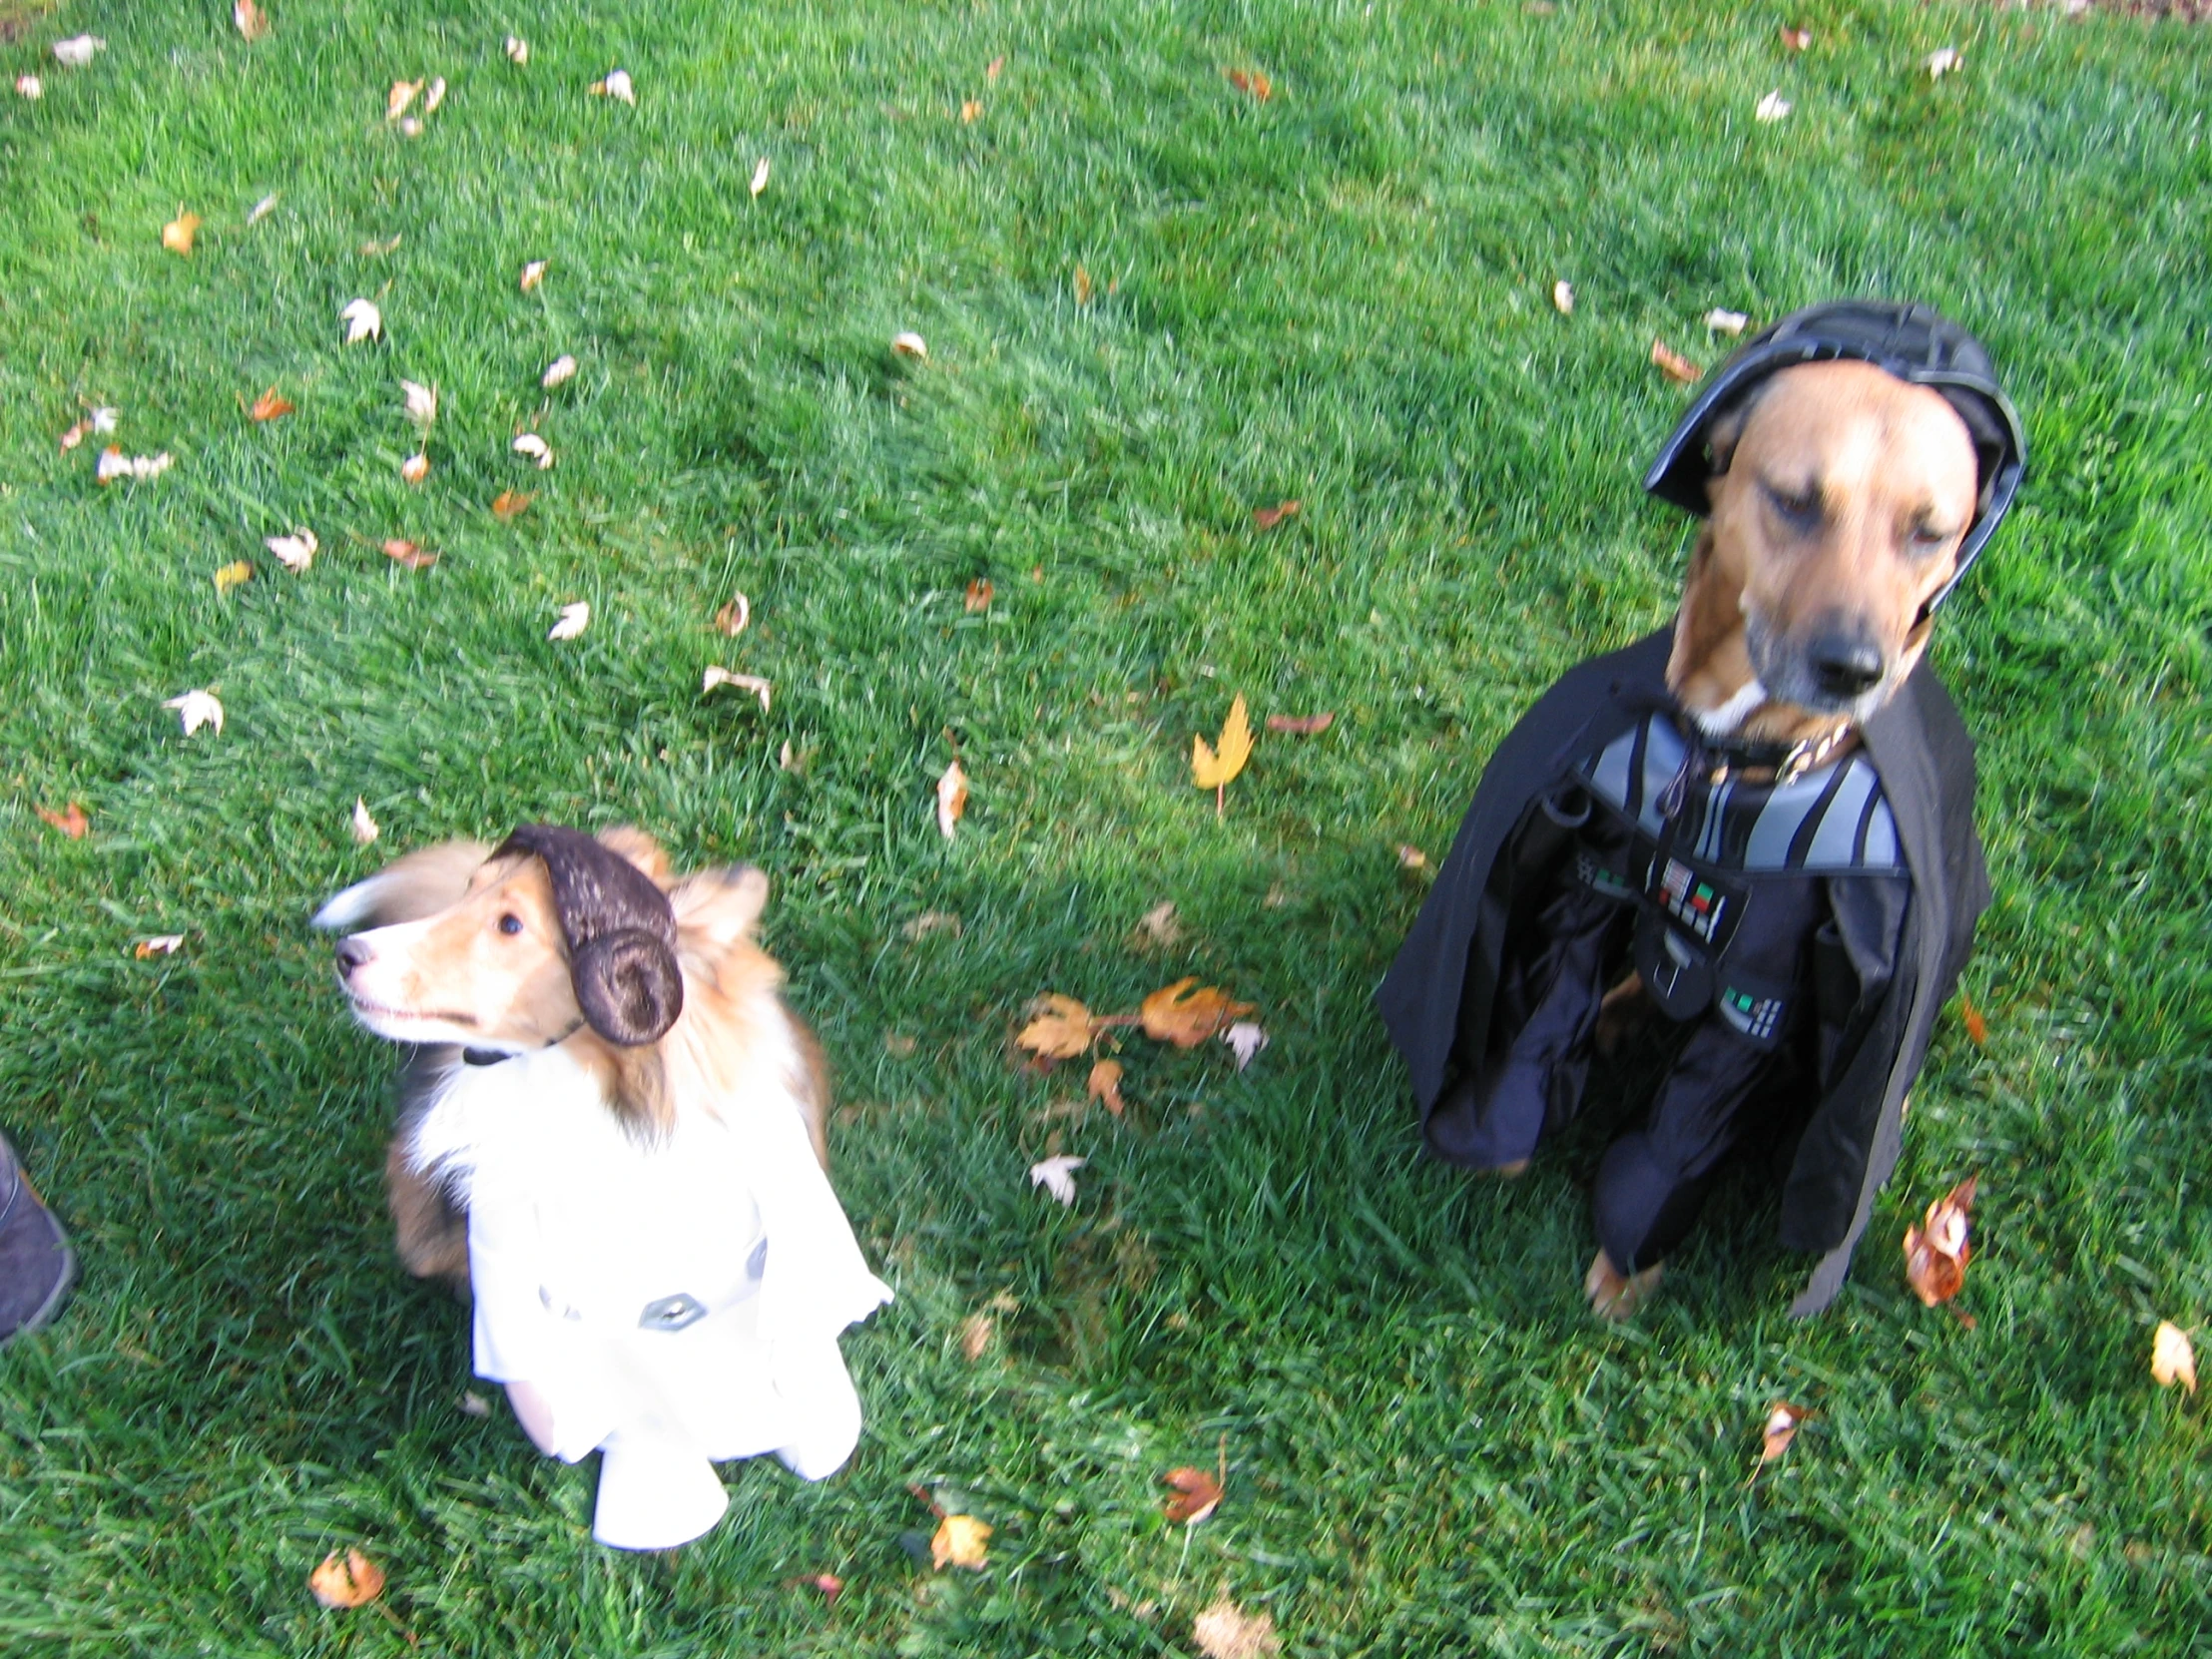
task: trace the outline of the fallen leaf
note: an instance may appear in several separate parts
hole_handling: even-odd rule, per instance
[[[154,456],[127,457],[119,448],[111,446],[103,451],[97,462],[95,475],[98,483],[105,485],[119,478],[146,480],[162,476],[174,463],[173,457],[165,451]]]
[[[977,100],[967,100],[962,103],[960,110],[960,119],[963,124],[972,124],[983,115],[983,105]]]
[[[1141,1008],[1142,1026],[1148,1036],[1189,1049],[1221,1033],[1242,1016],[1256,1011],[1256,1004],[1236,1002],[1220,987],[1200,986],[1195,976],[1188,976],[1147,996]]]
[[[1263,103],[1272,98],[1272,82],[1265,73],[1231,68],[1224,71],[1225,76],[1232,86]]]
[[[1938,80],[1945,74],[1961,70],[1963,62],[1962,56],[1956,49],[1947,47],[1934,52],[1925,62],[1932,81]]]
[[[491,509],[496,519],[502,522],[510,522],[526,511],[534,499],[532,494],[505,489],[491,502]]]
[[[113,407],[102,406],[93,408],[87,417],[92,431],[97,434],[109,434],[115,431],[119,422],[119,411]]]
[[[1778,91],[1770,93],[1761,99],[1755,109],[1755,119],[1761,124],[1771,124],[1781,121],[1791,113],[1793,105],[1782,97]]]
[[[989,1348],[995,1336],[995,1320],[989,1313],[978,1313],[969,1317],[962,1325],[960,1345],[963,1356],[970,1363],[978,1362]]]
[[[387,557],[411,570],[420,570],[428,568],[436,563],[438,555],[424,551],[412,541],[394,538],[383,542],[380,549]]]
[[[60,63],[69,67],[87,67],[97,53],[105,49],[107,43],[103,38],[86,34],[56,42],[51,49],[53,57]]]
[[[1260,1051],[1268,1046],[1271,1040],[1263,1028],[1256,1021],[1238,1021],[1222,1032],[1222,1040],[1234,1051],[1237,1071],[1243,1072]]]
[[[402,378],[399,382],[403,392],[404,410],[407,419],[419,427],[426,429],[435,422],[439,396],[434,388]]]
[[[752,176],[749,189],[751,198],[757,199],[765,190],[771,178],[771,160],[763,156],[759,161]]]
[[[1315,715],[1300,717],[1281,715],[1270,715],[1263,724],[1270,733],[1307,736],[1322,734],[1330,729],[1336,717],[1332,711]]]
[[[197,230],[203,221],[197,214],[181,210],[178,217],[163,228],[160,240],[166,249],[182,258],[192,255]]]
[[[80,804],[71,801],[65,811],[58,812],[44,807],[33,806],[37,817],[72,839],[82,839],[89,831],[89,820]]]
[[[936,783],[936,819],[941,834],[949,841],[955,834],[957,825],[964,815],[969,795],[969,786],[967,777],[955,758]]]
[[[917,940],[939,933],[948,933],[957,938],[963,933],[963,922],[956,913],[934,910],[929,910],[920,913],[903,924],[901,931],[909,940]]]
[[[1406,843],[1398,845],[1396,851],[1398,860],[1403,868],[1416,871],[1427,867],[1429,861],[1425,853],[1419,847]]]
[[[2155,1332],[2150,1368],[2153,1379],[2160,1386],[2169,1386],[2179,1381],[2188,1394],[2196,1392],[2197,1381],[2192,1343],[2187,1333],[2170,1322],[2161,1321]]]
[[[1170,1523],[1195,1525],[1210,1517],[1223,1499],[1224,1493],[1221,1482],[1213,1471],[1193,1466],[1183,1466],[1168,1471],[1161,1479],[1173,1492],[1164,1502],[1165,1517]]]
[[[1971,1208],[1978,1178],[1970,1176],[1929,1207],[1922,1227],[1909,1229],[1904,1241],[1909,1284],[1925,1305],[1933,1307],[1949,1301],[1959,1293],[1971,1252],[1968,1236]]]
[[[504,39],[503,50],[510,61],[519,66],[528,64],[530,49],[525,39],[509,33]]]
[[[918,333],[909,330],[896,333],[891,340],[891,348],[894,354],[926,360],[928,355],[926,344]]]
[[[985,74],[986,85],[992,85],[997,81],[1003,69],[1005,61],[1004,55],[992,58],[987,66]]]
[[[1063,1206],[1072,1206],[1077,1196],[1073,1176],[1075,1172],[1085,1167],[1088,1161],[1086,1157],[1062,1154],[1049,1157],[1031,1166],[1028,1173],[1033,1186],[1041,1187]]]
[[[118,425],[119,411],[111,407],[97,407],[90,410],[87,415],[71,425],[61,436],[60,449],[66,453],[78,447],[88,435],[113,433]]]
[[[266,538],[265,545],[286,568],[296,573],[303,573],[310,567],[319,544],[312,530],[301,527],[290,535]]]
[[[1086,1088],[1086,1099],[1098,1100],[1116,1118],[1124,1115],[1126,1105],[1119,1090],[1125,1069],[1118,1060],[1101,1058],[1094,1065],[1089,1075]]]
[[[931,1540],[931,1556],[935,1569],[941,1571],[948,1565],[979,1571],[987,1565],[987,1543],[994,1530],[990,1525],[968,1515],[947,1514],[943,1517]]]
[[[710,666],[703,675],[702,696],[722,685],[729,685],[755,695],[765,713],[770,711],[772,700],[772,684],[768,679],[751,674],[735,673],[717,666]]]
[[[1987,1023],[1984,1017],[1968,996],[1961,994],[1960,1003],[1961,1018],[1966,1034],[1971,1042],[1977,1046],[1985,1046],[1988,1035]]]
[[[611,71],[603,80],[593,83],[589,90],[593,95],[607,97],[635,107],[636,99],[633,84],[627,71],[618,68]]]
[[[1191,1633],[1205,1659],[1270,1659],[1282,1648],[1270,1613],[1248,1615],[1225,1594],[1195,1617]]]
[[[184,944],[184,935],[179,934],[152,936],[134,945],[134,957],[143,960],[150,959],[158,955],[174,954]]]
[[[419,138],[425,129],[422,120],[413,116],[407,116],[398,123],[398,130],[403,137],[410,140]]]
[[[540,470],[549,469],[554,463],[553,453],[544,439],[536,434],[526,432],[514,438],[511,445],[513,452],[534,461]]]
[[[491,1406],[485,1395],[475,1390],[464,1390],[459,1398],[458,1407],[464,1415],[479,1418],[488,1418],[491,1413]]]
[[[1192,778],[1194,787],[1219,791],[1241,774],[1250,758],[1252,741],[1245,700],[1240,693],[1234,699],[1218,740],[1218,749],[1207,744],[1203,737],[1193,737]]]
[[[251,209],[244,222],[246,228],[252,228],[274,211],[279,200],[280,193],[273,192],[262,199]]]
[[[234,0],[234,21],[243,38],[249,42],[257,41],[267,35],[271,26],[268,14],[253,0]]]
[[[184,734],[191,737],[204,725],[211,725],[219,735],[224,730],[225,714],[222,704],[213,694],[203,689],[196,689],[164,702],[162,707],[179,712]]]
[[[1141,948],[1169,949],[1181,941],[1184,932],[1174,901],[1164,901],[1145,913],[1141,918],[1132,936],[1132,943]]]
[[[1095,1018],[1084,1004],[1072,998],[1048,992],[1032,1003],[1033,1015],[1015,1039],[1016,1046],[1049,1059],[1071,1059],[1079,1056],[1089,1048],[1097,1029]]]
[[[389,238],[368,240],[359,245],[358,252],[364,258],[386,258],[401,246],[404,237],[400,234],[395,234]]]
[[[270,421],[294,412],[295,404],[278,394],[273,385],[259,396],[249,409],[249,418],[257,423]]]
[[[214,574],[214,583],[219,597],[252,580],[254,568],[250,561],[237,560],[220,567]]]
[[[364,799],[357,796],[351,819],[351,832],[356,843],[364,845],[372,843],[377,839],[380,832],[379,827],[366,808]]]
[[[1815,1413],[1804,1407],[1778,1400],[1771,1407],[1763,1426],[1763,1443],[1759,1463],[1763,1466],[1780,1458],[1789,1447],[1799,1427]]]
[[[423,102],[423,113],[427,115],[435,112],[441,106],[447,91],[447,84],[443,77],[437,77],[430,80],[425,90]]]
[[[418,81],[394,81],[387,96],[387,122],[396,122],[402,117],[420,91],[423,83]]]
[[[779,755],[779,768],[787,772],[797,772],[799,768],[798,761],[792,743],[787,739],[782,743]]]
[[[426,477],[431,467],[427,455],[419,452],[404,459],[399,469],[402,480],[410,485],[419,485]]]
[[[521,269],[518,280],[520,290],[526,292],[536,288],[543,279],[547,267],[547,262],[541,260],[527,263]]]
[[[561,641],[573,639],[581,635],[589,625],[591,614],[590,603],[579,601],[562,606],[557,620],[547,635],[548,640]]]
[[[1703,320],[1709,331],[1740,337],[1750,319],[1746,313],[1716,307],[1705,313]]]
[[[342,307],[339,314],[346,327],[344,343],[356,343],[363,339],[380,337],[382,326],[381,310],[365,298],[355,298]]]
[[[1290,498],[1272,507],[1254,508],[1252,515],[1255,528],[1262,532],[1270,531],[1286,519],[1297,516],[1302,511],[1302,501]]]
[[[335,1610],[355,1608],[375,1600],[385,1587],[385,1573],[357,1548],[348,1548],[342,1555],[333,1549],[307,1578],[308,1587],[316,1600],[325,1608]]]
[[[843,1579],[834,1574],[825,1572],[811,1576],[805,1582],[822,1593],[826,1601],[833,1603],[844,1587]]]
[[[1072,291],[1075,304],[1080,308],[1089,305],[1093,296],[1093,284],[1088,271],[1079,263],[1075,268],[1072,282]]]
[[[548,390],[557,388],[575,376],[579,367],[576,360],[572,355],[564,353],[553,360],[546,368],[541,376],[541,387]]]
[[[17,94],[26,100],[35,101],[43,97],[43,84],[37,75],[27,73],[18,76],[14,84]]]
[[[1574,290],[1571,284],[1561,279],[1554,282],[1552,290],[1552,300],[1556,309],[1560,314],[1571,316],[1574,310],[1575,300]]]
[[[994,586],[987,578],[975,578],[967,585],[963,603],[966,614],[987,613],[994,598]]]
[[[1651,349],[1651,360],[1671,379],[1679,383],[1688,384],[1697,381],[1704,371],[1699,365],[1668,347],[1661,338],[1655,337]]]
[[[1812,32],[1808,28],[1784,26],[1780,31],[1781,42],[1786,49],[1795,52],[1807,51],[1812,42]]]
[[[736,637],[744,632],[750,622],[750,602],[748,596],[740,592],[718,609],[715,618],[715,626],[718,631],[730,637]]]

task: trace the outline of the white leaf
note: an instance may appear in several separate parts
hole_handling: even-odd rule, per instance
[[[420,137],[424,130],[424,124],[418,117],[408,116],[399,121],[398,130],[403,137],[412,140]]]
[[[250,228],[257,224],[275,210],[281,194],[273,192],[255,205],[246,218],[245,225]]]
[[[96,465],[96,480],[104,485],[122,477],[144,480],[158,477],[174,464],[172,456],[166,452],[152,456],[126,457],[119,448],[111,447],[102,452]]]
[[[438,395],[436,389],[402,378],[399,382],[403,392],[405,413],[408,419],[419,426],[426,428],[434,422],[437,412]]]
[[[438,77],[431,80],[425,92],[423,103],[423,113],[427,115],[437,110],[442,103],[447,91],[447,84],[444,78]]]
[[[901,331],[893,336],[891,347],[894,353],[926,360],[928,354],[925,342],[917,332]]]
[[[365,298],[355,298],[342,307],[339,316],[346,325],[345,344],[355,343],[363,339],[380,337],[382,326],[381,313],[377,306]]]
[[[172,954],[184,944],[184,935],[180,934],[150,936],[136,947],[138,955],[147,956]]]
[[[581,635],[588,626],[591,614],[589,602],[577,602],[562,607],[558,619],[548,634],[547,639],[556,641],[573,639]]]
[[[718,666],[710,666],[704,673],[702,695],[726,684],[756,695],[765,713],[771,709],[772,684],[768,679],[750,674],[735,673]]]
[[[396,81],[392,85],[387,98],[387,121],[397,122],[405,113],[421,89],[422,83],[418,81]]]
[[[542,281],[546,269],[546,262],[541,260],[528,263],[522,268],[519,278],[519,286],[522,291],[528,291],[534,288]]]
[[[87,34],[56,42],[51,49],[57,62],[69,67],[86,67],[96,54],[106,48],[105,39]]]
[[[212,725],[219,735],[223,730],[225,718],[223,706],[213,694],[205,690],[196,689],[164,702],[163,707],[179,712],[184,733],[188,737],[194,734],[204,725]]]
[[[633,84],[627,71],[617,68],[609,73],[605,79],[592,85],[590,91],[595,95],[612,98],[634,107],[636,102]]]
[[[1237,1071],[1241,1072],[1247,1068],[1255,1056],[1270,1044],[1270,1037],[1256,1021],[1240,1020],[1229,1026],[1222,1034],[1222,1040],[1230,1046],[1235,1054]]]
[[[25,74],[18,77],[15,83],[15,89],[19,95],[27,100],[39,100],[43,95],[43,86],[37,75]]]
[[[1962,56],[1956,49],[1947,47],[1932,54],[1926,61],[1926,67],[1933,81],[1941,78],[1944,74],[1961,70],[1963,62]]]
[[[763,157],[758,163],[751,180],[750,193],[753,198],[758,198],[768,185],[771,173],[771,162],[769,158]]]
[[[286,568],[296,573],[304,573],[311,565],[313,557],[318,550],[318,541],[311,529],[299,528],[291,535],[266,538],[265,545]]]
[[[541,386],[546,389],[554,389],[568,381],[578,372],[577,360],[571,355],[563,354],[550,363],[541,375]]]
[[[119,419],[119,412],[115,407],[94,407],[89,413],[90,429],[97,434],[110,434],[116,430]]]
[[[1779,122],[1790,114],[1793,107],[1789,101],[1783,99],[1779,91],[1774,91],[1761,99],[1755,110],[1755,120],[1764,124]]]
[[[1047,1158],[1032,1166],[1028,1173],[1033,1186],[1041,1187],[1064,1206],[1071,1206],[1077,1196],[1072,1174],[1087,1165],[1087,1157],[1060,1155]]]
[[[357,796],[351,819],[351,832],[356,842],[364,845],[374,842],[380,833],[379,826],[369,813],[362,798]]]
[[[518,66],[527,64],[531,52],[526,41],[520,37],[510,34],[504,39],[504,50],[509,59]]]
[[[1575,301],[1574,290],[1568,282],[1562,279],[1555,281],[1552,291],[1552,299],[1556,309],[1563,315],[1572,315]]]
[[[534,433],[524,433],[513,439],[511,446],[514,453],[532,459],[541,471],[550,468],[555,462],[549,446],[543,438]]]
[[[957,825],[965,810],[969,780],[955,759],[940,777],[936,786],[936,804],[937,824],[943,836],[948,840],[954,838]]]
[[[1704,323],[1710,331],[1736,336],[1741,334],[1750,320],[1746,313],[1716,307],[1708,311],[1703,318]]]

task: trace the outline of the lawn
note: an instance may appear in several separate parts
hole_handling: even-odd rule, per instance
[[[2148,1379],[2154,1323],[2212,1328],[2212,473],[2208,473],[2212,33],[2127,17],[1936,6],[992,4],[272,3],[273,32],[249,45],[219,0],[0,6],[0,1119],[75,1234],[86,1278],[62,1323],[0,1358],[0,1648],[35,1654],[1079,1655],[1192,1652],[1192,1618],[1225,1591],[1302,1655],[2183,1653],[2212,1621],[2209,1407]],[[1983,333],[2030,428],[2032,479],[1939,632],[1936,657],[1981,744],[1980,819],[1997,893],[1965,980],[1987,1040],[1945,1014],[1893,1181],[1838,1305],[1801,1325],[1760,1186],[1730,1184],[1647,1316],[1610,1330],[1583,1311],[1589,1134],[1502,1189],[1426,1162],[1369,996],[1443,849],[1489,747],[1554,674],[1668,616],[1686,527],[1636,482],[1686,394],[1651,365],[1652,338],[1713,362],[1701,316],[1861,291],[1930,299]],[[751,859],[777,883],[767,931],[839,1073],[834,1179],[896,1301],[844,1344],[870,1415],[856,1460],[826,1484],[731,1464],[732,1518],[675,1557],[615,1557],[588,1541],[592,1470],[538,1459],[503,1409],[470,1415],[466,1313],[397,1269],[379,1188],[395,1054],[349,1025],[307,914],[395,849],[534,820],[643,824],[687,863]],[[1188,973],[1255,999],[1273,1044],[1241,1075],[1225,1050],[1125,1045],[1127,1116],[1071,1115],[1083,1068],[1025,1072],[1008,1040],[1040,991],[1117,1009]],[[1924,1205],[1969,1171],[1982,1181],[1964,1321],[1912,1298],[1896,1241]],[[1322,737],[1265,736],[1220,819],[1187,764],[1240,691],[1260,714],[1336,714]],[[304,1574],[349,1543],[389,1570],[388,1617],[319,1611]],[[927,1497],[995,1527],[985,1571],[929,1570]],[[1224,1458],[1228,1499],[1195,1529],[1161,1519],[1162,1472]],[[392,81],[441,76],[450,90],[415,138],[385,118]],[[1761,1418],[1778,1397],[1821,1413],[1754,1482]],[[974,791],[956,839],[937,832],[933,782],[957,757]],[[1049,1150],[1089,1157],[1065,1210],[1025,1176]],[[439,390],[419,487],[399,379]],[[149,481],[94,482],[105,443],[175,463]],[[205,687],[228,719],[187,738],[165,700]],[[322,551],[295,576],[262,542],[304,525]],[[712,664],[769,678],[774,702],[699,685]],[[382,339],[341,345],[340,306],[377,303]],[[121,425],[64,453],[61,432],[104,404]],[[109,44],[82,70],[47,49],[83,31]],[[182,208],[204,219],[188,259],[160,241]],[[76,801],[92,827],[73,840],[34,815]],[[753,623],[732,640],[711,619],[741,590]],[[580,639],[545,637],[571,601],[592,606]],[[508,447],[527,428],[553,449],[542,473]],[[379,551],[396,537],[439,555],[413,571]],[[619,64],[635,107],[586,91]],[[1133,936],[1169,900],[1180,938]],[[246,418],[271,386],[297,412]]]

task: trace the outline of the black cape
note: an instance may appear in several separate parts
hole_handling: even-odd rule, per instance
[[[1923,1063],[1937,1011],[1956,982],[1990,891],[1972,814],[1975,786],[1973,746],[1947,693],[1925,660],[1861,732],[1890,804],[1913,882],[1892,973],[1852,1029],[1856,1042],[1807,1121],[1783,1185],[1779,1236],[1787,1248],[1823,1254],[1790,1312],[1804,1318],[1825,1309],[1840,1289],[1877,1194],[1899,1158],[1906,1096]],[[1478,1050],[1496,988],[1515,871],[1510,851],[1527,815],[1568,767],[1626,731],[1668,695],[1664,676],[1673,636],[1670,625],[1617,652],[1583,662],[1557,681],[1514,727],[1489,760],[1450,852],[1376,998],[1382,1020],[1408,1067],[1425,1126],[1445,1083],[1449,1058],[1462,1033]]]

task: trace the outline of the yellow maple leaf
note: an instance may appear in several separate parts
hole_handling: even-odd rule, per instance
[[[2195,1393],[2197,1382],[2193,1347],[2187,1334],[2170,1322],[2162,1321],[2155,1331],[2151,1370],[2154,1381],[2164,1387],[2180,1382],[2187,1393]]]
[[[1218,986],[1201,986],[1194,975],[1158,989],[1145,998],[1141,1010],[1141,1025],[1149,1037],[1185,1048],[1194,1047],[1225,1030],[1233,1021],[1255,1011],[1255,1004],[1238,1002]]]
[[[1017,1046],[1051,1059],[1070,1059],[1080,1056],[1088,1049],[1096,1033],[1096,1021],[1085,1005],[1071,997],[1049,993],[1036,1000],[1034,1016],[1015,1038]]]
[[[252,564],[245,560],[239,560],[218,568],[214,575],[214,583],[219,596],[249,581],[255,573]]]
[[[987,1565],[987,1543],[994,1529],[988,1524],[964,1513],[945,1515],[930,1542],[933,1565],[940,1571],[950,1565],[979,1571]]]
[[[1249,760],[1253,743],[1245,699],[1240,693],[1235,698],[1218,740],[1218,748],[1209,746],[1202,736],[1194,736],[1192,759],[1193,786],[1198,788],[1216,790],[1219,807],[1219,791],[1239,776]]]

